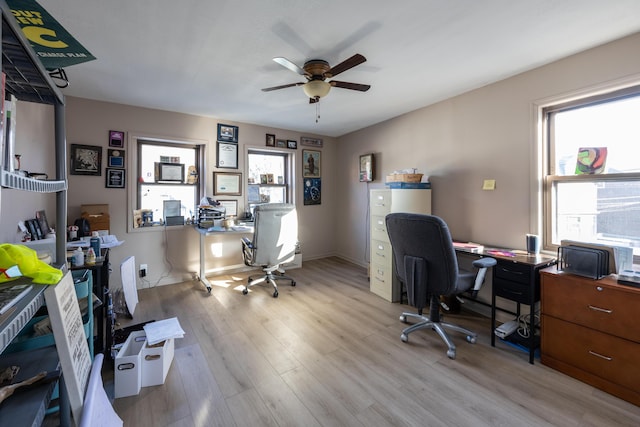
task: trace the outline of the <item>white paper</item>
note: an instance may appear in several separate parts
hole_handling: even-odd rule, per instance
[[[130,256],[123,261],[120,267],[122,284],[125,300],[129,313],[133,316],[136,307],[138,302],[138,295],[136,281],[136,271],[135,256]]]
[[[149,345],[154,345],[170,338],[182,338],[184,335],[184,331],[181,327],[177,318],[172,318],[153,322],[145,324],[143,328],[144,328]]]

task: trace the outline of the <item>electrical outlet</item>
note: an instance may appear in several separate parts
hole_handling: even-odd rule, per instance
[[[145,277],[147,275],[148,269],[147,264],[140,264],[139,274],[141,278]]]

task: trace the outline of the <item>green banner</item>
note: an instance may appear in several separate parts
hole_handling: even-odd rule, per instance
[[[41,6],[34,0],[6,0],[14,16],[37,55],[40,59],[45,69],[50,70],[66,67],[96,59],[91,53],[87,50],[70,34]]]

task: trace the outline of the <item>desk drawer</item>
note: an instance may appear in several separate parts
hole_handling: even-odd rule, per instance
[[[496,296],[506,298],[510,300],[529,305],[530,303],[530,298],[531,286],[535,286],[532,284],[524,284],[512,281],[494,278],[492,286],[493,286],[493,291]],[[539,301],[540,297],[539,288],[534,290],[534,302]]]
[[[640,343],[640,327],[638,311],[640,304],[640,292],[636,289],[631,288],[627,289],[614,285],[610,285],[602,281],[597,281],[571,275],[559,275],[543,274],[541,279],[543,287],[541,309],[543,313],[551,316]]]
[[[543,314],[542,319],[542,354],[562,362],[610,382],[623,386],[636,392],[640,392],[640,369],[638,369],[638,360],[640,360],[640,344],[609,335]]]
[[[495,267],[494,265],[494,277],[503,279],[528,285],[531,279],[531,267],[527,265],[518,263],[504,262],[499,261]]]
[[[371,239],[374,240],[388,241],[389,240],[387,231],[386,226],[385,217],[377,215],[375,216],[371,216]]]
[[[371,263],[381,265],[391,265],[392,261],[392,253],[391,244],[388,242],[377,240],[371,240]]]

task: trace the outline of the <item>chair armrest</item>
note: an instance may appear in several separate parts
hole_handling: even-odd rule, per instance
[[[472,263],[473,267],[478,268],[478,270],[473,288],[469,290],[471,296],[475,298],[482,285],[484,282],[488,268],[495,266],[497,262],[494,258],[488,257],[484,257],[473,261]]]
[[[246,237],[242,237],[242,241],[243,247],[245,246],[251,249],[253,248],[251,240]]]

